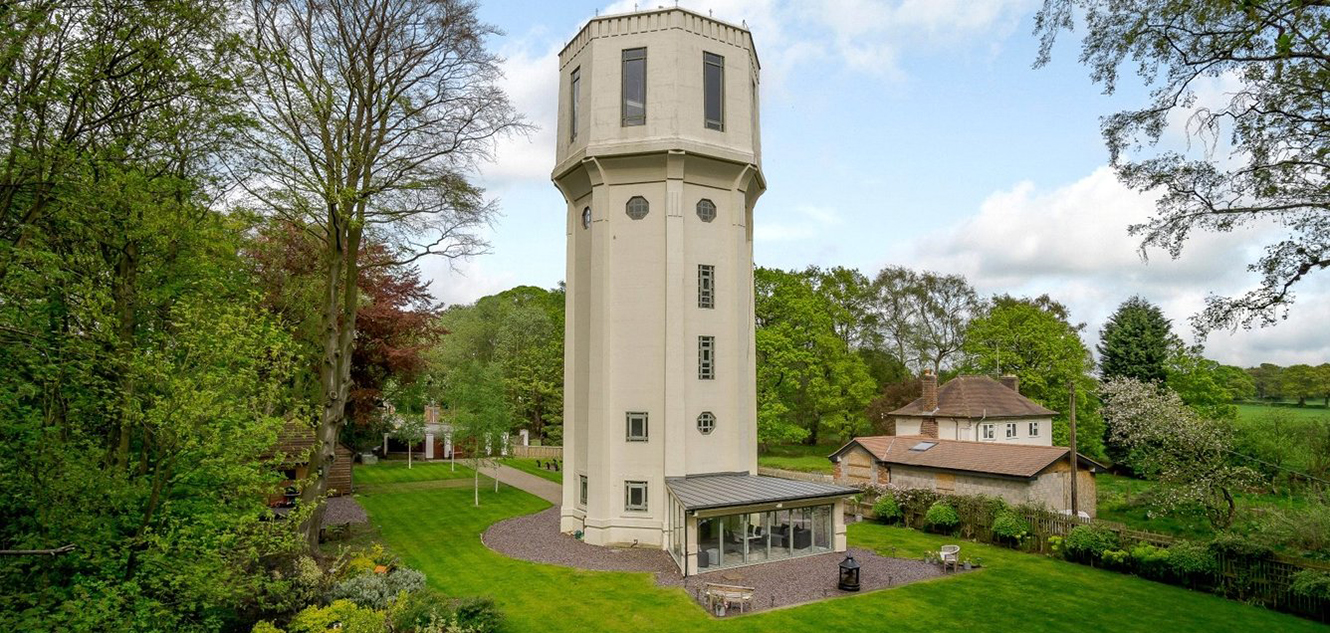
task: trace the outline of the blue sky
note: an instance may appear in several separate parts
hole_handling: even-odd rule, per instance
[[[1186,321],[1209,292],[1233,293],[1255,283],[1243,264],[1274,234],[1269,231],[1195,238],[1178,262],[1156,252],[1143,262],[1125,226],[1149,216],[1154,197],[1125,189],[1112,176],[1099,128],[1099,117],[1145,101],[1147,90],[1130,76],[1108,97],[1078,63],[1079,39],[1064,36],[1049,66],[1034,71],[1037,43],[1031,32],[1039,0],[681,0],[679,5],[751,28],[762,64],[763,163],[769,188],[754,214],[756,264],[784,268],[845,265],[871,276],[886,264],[965,274],[982,293],[1049,294],[1070,306],[1074,319],[1087,323],[1086,340],[1093,346],[1104,320],[1122,300],[1137,293],[1161,305],[1182,335],[1191,337]],[[557,100],[557,51],[598,10],[603,14],[633,10],[633,2],[488,0],[481,4],[481,17],[506,32],[491,44],[505,59],[505,86],[517,107],[542,129],[527,137],[500,142],[480,179],[504,212],[489,234],[493,252],[464,262],[424,264],[435,296],[448,303],[464,303],[518,284],[552,287],[563,279],[563,200],[549,181]],[[1205,343],[1210,357],[1234,364],[1320,362],[1330,359],[1330,335],[1314,319],[1330,310],[1326,283],[1316,280],[1303,289],[1288,321],[1267,330],[1213,333]],[[1200,103],[1224,95],[1225,77],[1202,86]],[[1166,142],[1185,143],[1185,116],[1179,116]]]

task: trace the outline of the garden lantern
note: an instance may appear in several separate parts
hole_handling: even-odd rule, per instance
[[[839,564],[839,581],[838,586],[840,590],[847,591],[859,591],[860,587],[860,565],[851,555],[847,555],[845,559]]]

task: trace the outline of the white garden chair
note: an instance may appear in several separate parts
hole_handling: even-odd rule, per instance
[[[943,545],[940,551],[940,559],[943,565],[944,573],[948,565],[951,565],[953,571],[957,571],[959,556],[960,546],[956,545]]]

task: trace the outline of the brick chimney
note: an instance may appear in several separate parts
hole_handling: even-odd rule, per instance
[[[928,417],[923,419],[920,426],[920,435],[934,439],[938,438],[938,426],[936,418],[932,417]]]
[[[1019,378],[1014,375],[1002,375],[999,379],[1002,385],[1018,393],[1019,393]]]
[[[938,409],[937,382],[937,378],[931,369],[925,369],[921,377],[921,389],[923,401],[923,409],[930,412]]]

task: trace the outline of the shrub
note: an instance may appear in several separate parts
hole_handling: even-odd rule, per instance
[[[1168,547],[1168,562],[1173,571],[1179,575],[1185,577],[1216,572],[1217,567],[1215,556],[1206,544],[1189,541],[1179,541]]]
[[[1130,556],[1139,573],[1149,576],[1157,577],[1162,575],[1169,567],[1170,550],[1145,543],[1139,543],[1130,550]]]
[[[283,629],[279,628],[267,621],[260,621],[251,629],[251,633],[286,633]]]
[[[399,568],[387,574],[364,574],[347,579],[334,586],[327,596],[330,601],[348,600],[359,606],[374,609],[386,609],[401,595],[417,591],[424,587],[425,577],[423,573],[407,568]]]
[[[877,518],[881,521],[888,523],[894,522],[901,519],[903,515],[902,511],[894,496],[889,492],[878,497],[873,505],[872,509]]]
[[[946,529],[953,528],[959,522],[959,518],[955,509],[945,501],[940,500],[933,503],[928,509],[925,516],[925,520],[929,525],[937,528]]]
[[[1118,547],[1118,536],[1114,532],[1097,526],[1085,525],[1078,525],[1069,532],[1065,540],[1065,551],[1067,555],[1080,558],[1088,558],[1092,560],[1102,558],[1105,552]]]
[[[325,607],[311,606],[298,613],[287,628],[292,633],[320,633],[330,630],[337,629],[346,633],[386,633],[388,629],[385,613],[359,606],[348,600],[338,600]]]
[[[994,519],[991,528],[993,534],[1000,538],[1018,542],[1024,539],[1030,533],[1030,526],[1023,518],[1010,511],[1001,511]]]
[[[1319,598],[1325,600],[1330,600],[1330,573],[1309,569],[1305,569],[1294,574],[1291,589],[1295,594],[1311,598]]]
[[[1103,552],[1102,557],[1103,562],[1108,565],[1118,567],[1124,566],[1129,557],[1129,553],[1121,549],[1111,549]]]
[[[1272,553],[1272,549],[1264,540],[1249,534],[1240,535],[1232,532],[1222,532],[1209,542],[1209,550],[1216,555],[1223,555],[1233,560],[1253,561],[1268,558]]]
[[[897,490],[895,497],[901,508],[905,522],[909,525],[914,525],[920,517],[924,517],[933,504],[938,500],[939,495],[931,490],[919,488]]]
[[[1061,557],[1065,555],[1065,539],[1060,536],[1051,536],[1047,538],[1050,551],[1053,555]]]
[[[469,632],[478,633],[496,633],[502,630],[503,624],[503,614],[491,598],[469,598],[458,602],[454,608],[454,617],[459,626]]]
[[[391,614],[394,630],[409,631],[426,629],[433,622],[442,625],[447,623],[452,616],[452,610],[446,597],[432,589],[425,589],[408,594],[403,600],[395,604]]]

